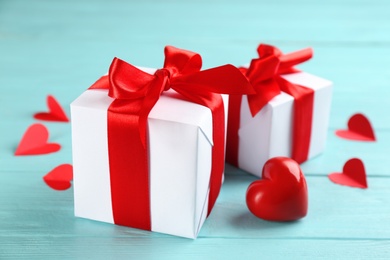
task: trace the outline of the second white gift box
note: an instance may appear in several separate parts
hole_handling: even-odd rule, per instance
[[[332,94],[332,82],[305,72],[296,71],[292,66],[311,57],[311,49],[302,51],[295,55],[288,55],[286,59],[276,47],[260,45],[259,51],[265,58],[252,61],[251,66],[259,65],[256,71],[251,70],[252,74],[265,72],[269,76],[257,75],[257,83],[261,81],[258,94],[267,97],[259,100],[265,104],[255,113],[251,112],[248,95],[230,97],[227,157],[228,162],[261,178],[263,165],[268,159],[278,156],[291,157],[301,163],[321,153],[325,148]],[[301,105],[300,117],[294,114],[298,101],[291,95],[279,90],[281,85],[287,85],[288,91],[302,91],[311,92],[303,95],[305,104]],[[311,95],[311,101],[306,98]],[[298,136],[294,136],[294,131]],[[273,94],[269,95],[270,90]]]

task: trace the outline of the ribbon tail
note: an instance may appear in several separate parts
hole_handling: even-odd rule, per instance
[[[247,96],[248,102],[252,117],[253,117],[270,101],[276,96],[280,94],[281,92],[279,85],[274,79],[270,79],[266,81],[264,81],[260,84],[256,90],[257,90],[257,94],[253,95],[249,95]]]
[[[292,53],[281,55],[279,58],[281,62],[281,66],[284,67],[292,67],[299,64],[304,62],[312,58],[313,54],[313,52],[312,48],[307,48],[300,50],[292,52]]]
[[[110,85],[108,76],[106,75],[101,77],[96,81],[96,82],[89,87],[89,89],[109,89]]]
[[[312,48],[307,48],[302,50],[297,51],[287,54],[282,55],[279,57],[280,61],[279,74],[286,74],[298,72],[300,70],[298,70],[293,67],[308,60],[312,58],[313,54],[313,52]]]
[[[247,72],[246,75],[253,86],[256,94],[252,95],[248,95],[248,101],[251,113],[253,118],[271,99],[280,94],[280,89],[277,83],[274,79],[274,76],[277,72],[280,62],[276,56],[272,55],[262,59],[253,59]]]

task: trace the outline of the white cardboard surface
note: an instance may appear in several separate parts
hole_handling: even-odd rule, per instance
[[[248,105],[247,96],[243,95],[241,106],[241,114],[239,134],[238,163],[240,168],[261,178],[262,169],[265,162],[269,159],[276,156],[284,156],[291,157],[292,135],[293,101],[295,100],[291,96],[283,92],[274,98],[254,117],[252,117]],[[332,82],[304,72],[300,72],[282,76],[291,82],[311,88],[315,91],[314,96],[314,101],[312,130],[309,151],[309,159],[321,153],[325,146],[329,120],[332,90]]]
[[[200,105],[172,98],[172,92],[162,95],[160,99],[150,113],[148,121],[150,144],[149,150],[150,156],[150,187],[152,231],[191,238],[196,237],[206,217],[208,202],[209,179],[211,167],[212,131],[212,115],[209,109]],[[105,90],[87,90],[71,104],[74,184],[75,215],[80,217],[113,223],[107,142],[107,109],[112,101]]]
[[[277,156],[289,156],[291,148],[291,131],[293,99],[291,96],[285,93],[281,93],[269,102],[253,119],[248,106],[247,96],[242,96],[241,113],[241,119],[239,133],[239,144],[238,163],[240,168],[257,176],[261,176],[263,165],[268,159]]]

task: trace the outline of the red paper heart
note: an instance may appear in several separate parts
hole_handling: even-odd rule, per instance
[[[368,186],[366,176],[366,174],[363,162],[360,159],[356,158],[352,158],[346,162],[343,168],[343,172],[341,173],[332,173],[328,175],[329,179],[335,183],[338,184],[352,187],[363,188],[367,188]]]
[[[370,122],[367,117],[366,117],[362,114],[354,114],[348,121],[348,129],[346,130],[338,130],[334,133],[338,136],[345,139],[360,141],[374,141],[376,140],[373,128],[372,127]]]
[[[34,117],[36,119],[48,121],[66,122],[70,122],[65,112],[61,106],[58,102],[53,96],[49,95],[48,94],[47,100],[47,104],[49,111],[50,112],[40,112],[35,114]]]
[[[49,133],[47,129],[44,125],[40,124],[32,124],[27,130],[24,134],[15,152],[15,156],[26,155],[36,155],[52,153],[60,150],[61,146],[56,143],[48,143]]]
[[[246,202],[249,209],[254,215],[265,220],[278,221],[290,221],[302,218],[307,215],[308,205],[308,194],[306,181],[298,163],[290,158],[282,157],[276,157],[267,161],[263,167],[262,176],[263,180],[258,180],[250,184],[247,190],[246,198]]]
[[[65,190],[71,187],[71,182],[69,182],[73,180],[73,169],[72,165],[68,164],[63,164],[58,166],[52,170],[43,177],[43,179],[47,185],[53,189],[58,190]]]

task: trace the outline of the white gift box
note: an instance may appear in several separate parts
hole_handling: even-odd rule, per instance
[[[208,197],[212,159],[213,133],[211,109],[200,105],[175,98],[176,93],[171,90],[163,93],[151,111],[148,118],[150,199],[151,217],[151,230],[157,232],[190,238],[196,238],[206,218],[208,207]],[[107,109],[114,100],[107,95],[108,90],[87,90],[71,104],[74,187],[75,216],[114,224],[111,200],[110,179],[107,132]]]
[[[242,96],[240,116],[240,123],[238,135],[238,167],[261,178],[262,169],[264,164],[267,160],[276,156],[284,156],[291,157],[292,151],[292,138],[293,108],[294,98],[283,92],[275,97],[257,114],[253,118],[250,112],[246,95]],[[290,82],[310,88],[314,90],[314,100],[313,115],[308,159],[320,154],[324,149],[326,140],[330,112],[332,92],[332,82],[318,77],[305,72],[298,72],[281,76]]]

